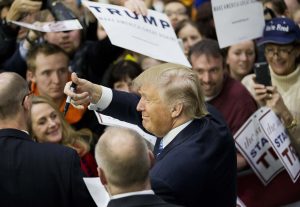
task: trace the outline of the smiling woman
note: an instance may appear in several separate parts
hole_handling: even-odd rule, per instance
[[[225,49],[226,61],[226,65],[228,70],[231,77],[239,81],[240,81],[247,75],[253,72],[253,68],[256,57],[256,46],[254,41],[252,40],[246,40],[248,41],[241,42],[231,46]]]
[[[92,177],[97,175],[97,166],[94,158],[90,151],[90,147],[89,145],[92,138],[92,133],[87,129],[83,129],[76,131],[63,119],[61,112],[57,108],[55,104],[47,98],[39,96],[34,96],[32,100],[31,117],[31,121],[29,125],[30,131],[31,134],[36,141],[42,143],[55,143],[64,145],[72,148],[76,150],[81,159],[81,167],[85,174]]]
[[[300,128],[298,123],[300,122],[300,111],[299,107],[300,99],[300,67],[299,63],[300,49],[300,30],[297,24],[288,18],[273,18],[267,22],[264,31],[263,36],[258,43],[265,46],[264,52],[269,68],[271,78],[272,86],[267,86],[257,83],[254,75],[248,75],[242,81],[251,93],[260,106],[266,106],[270,108],[278,115],[285,127],[295,151],[300,152]],[[286,171],[281,171],[267,186],[263,186],[258,178],[251,174],[239,177],[238,182],[238,195],[244,202],[246,206],[282,206],[299,200],[300,186],[300,181],[292,182]],[[275,164],[271,163],[271,167]]]

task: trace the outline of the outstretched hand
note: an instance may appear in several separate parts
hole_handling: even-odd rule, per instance
[[[99,100],[102,94],[102,89],[100,85],[98,85],[94,84],[89,81],[79,78],[74,71],[71,75],[71,81],[65,84],[64,92],[66,95],[71,97],[71,104],[75,106],[76,107],[80,107],[87,104],[92,103],[97,103]],[[73,81],[73,83],[77,84],[76,91],[72,91],[70,87]]]

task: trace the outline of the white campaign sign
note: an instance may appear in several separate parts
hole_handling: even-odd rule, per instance
[[[107,207],[107,205],[110,199],[109,195],[105,189],[105,188],[101,182],[99,177],[84,177],[83,179],[91,196],[98,207]]]
[[[168,18],[165,14],[151,10],[148,10],[148,15],[146,16],[138,15],[124,7],[88,1],[83,1],[83,3],[95,16],[104,28],[110,40],[114,45],[128,49],[163,61],[175,63],[191,67],[191,66],[181,49],[174,31]]]
[[[238,131],[234,136],[236,144],[236,146],[239,151],[247,161],[253,170],[262,182],[265,186],[280,172],[284,169],[282,163],[278,158],[262,130],[258,120],[263,114],[264,116],[265,111],[259,110],[252,115]]]
[[[299,158],[297,157],[295,149],[292,147],[291,142],[288,135],[285,131],[285,129],[282,124],[278,117],[271,111],[264,116],[260,118],[260,123],[264,132],[270,141],[276,153],[285,167],[290,176],[294,183],[297,180],[300,174],[300,165]]]
[[[140,134],[140,135],[154,146],[156,142],[156,137],[143,131],[139,126],[123,121],[120,120],[94,111],[98,120],[99,123],[103,125],[112,126],[122,127],[129,128],[135,131]]]
[[[223,48],[243,41],[257,38],[262,36],[265,23],[262,3],[256,0],[211,0],[212,8],[216,31],[220,48]]]
[[[294,149],[291,145],[290,140],[281,122],[271,109],[266,107],[262,107],[255,112],[238,131],[234,136],[237,148],[247,161],[264,185],[267,185],[281,170],[285,168],[294,182],[298,179],[300,171],[300,163],[295,153]]]
[[[34,22],[33,24],[22,22],[12,21],[12,23],[29,29],[38,31],[43,32],[60,32],[64,31],[77,30],[82,29],[82,27],[80,23],[77,19],[72,19],[74,20],[68,20],[52,22]]]

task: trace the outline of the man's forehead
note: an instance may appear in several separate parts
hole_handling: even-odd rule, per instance
[[[47,55],[42,53],[39,53],[36,58],[36,62],[35,60],[36,66],[36,71],[46,70],[47,67],[49,71],[50,70],[59,70],[57,69],[51,68],[54,66],[61,68],[68,68],[69,62],[69,58],[63,53],[56,53]]]
[[[171,2],[169,3],[165,6],[165,11],[172,10],[170,11],[177,10],[184,10],[185,12],[186,8],[182,3],[178,2]]]
[[[223,57],[221,56],[217,57],[210,55],[205,54],[201,54],[199,55],[192,55],[192,59],[194,59],[194,61],[212,64],[213,63],[218,63],[218,64],[223,62]]]

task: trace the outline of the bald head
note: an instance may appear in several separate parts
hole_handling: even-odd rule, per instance
[[[28,92],[28,86],[26,80],[16,73],[10,72],[2,72],[4,73],[0,73],[0,118],[3,119],[7,119],[13,117],[18,113],[21,108],[22,104],[22,100],[24,97]]]
[[[100,138],[100,139],[96,146],[95,153],[96,159],[99,166],[104,172],[109,184],[122,188],[126,188],[143,184],[147,181],[150,168],[151,164],[150,162],[148,149],[145,140],[139,134],[134,131],[125,128],[109,127]]]

